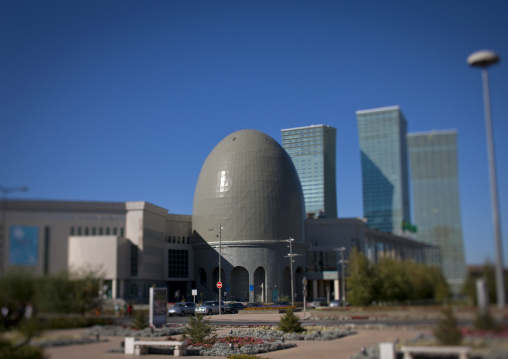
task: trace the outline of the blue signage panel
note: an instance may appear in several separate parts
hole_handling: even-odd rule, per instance
[[[254,291],[254,285],[249,285],[249,289],[250,291]]]
[[[38,264],[38,249],[39,245],[38,236],[38,227],[34,226],[11,226],[9,233],[9,264],[13,265],[28,266],[34,266]]]

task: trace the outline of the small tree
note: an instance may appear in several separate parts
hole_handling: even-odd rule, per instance
[[[132,325],[133,328],[139,330],[145,329],[148,325],[147,319],[147,314],[148,314],[146,310],[138,310],[134,311],[134,317]]]
[[[499,331],[499,327],[489,312],[484,313],[478,313],[473,323],[474,328],[481,331]]]
[[[195,317],[190,317],[189,321],[188,326],[182,336],[183,339],[187,339],[193,343],[214,343],[217,337],[215,327],[211,325],[209,320],[205,319],[205,316],[200,313],[195,313]]]
[[[462,334],[458,327],[457,319],[455,317],[452,310],[449,308],[445,308],[442,313],[444,316],[438,323],[436,327],[433,332],[435,338],[440,345],[460,345],[462,341]]]
[[[278,325],[279,330],[280,330],[286,333],[292,333],[294,332],[299,333],[304,331],[305,330],[301,325],[299,320],[297,316],[295,315],[294,314],[292,309],[287,309],[285,315],[281,317],[280,323]]]

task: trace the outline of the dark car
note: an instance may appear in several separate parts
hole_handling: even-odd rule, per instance
[[[224,312],[234,314],[239,312],[239,310],[243,310],[245,307],[246,306],[241,303],[227,303],[225,306]]]

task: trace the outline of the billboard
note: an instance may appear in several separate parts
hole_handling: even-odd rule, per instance
[[[149,321],[150,325],[156,327],[160,327],[166,323],[167,293],[167,288],[158,288],[150,287],[149,317]]]
[[[9,265],[30,266],[36,266],[38,262],[39,242],[38,237],[38,227],[34,226],[11,226],[9,232]]]

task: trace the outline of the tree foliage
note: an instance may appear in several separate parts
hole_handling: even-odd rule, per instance
[[[450,295],[449,287],[440,269],[411,261],[399,261],[389,258],[382,258],[377,265],[369,262],[365,255],[354,248],[350,255],[348,270],[348,301],[354,305],[368,305],[374,302],[398,302],[431,299],[441,302],[445,301]]]
[[[442,313],[443,317],[437,324],[433,331],[434,336],[440,345],[460,345],[463,337],[462,333],[458,327],[458,323],[456,318],[453,312],[450,308],[445,308]]]
[[[462,293],[469,298],[477,305],[476,280],[481,278],[485,279],[489,303],[497,303],[496,280],[495,267],[493,264],[487,262],[483,266],[481,273],[477,274],[469,272],[462,288]],[[508,276],[504,275],[505,283],[505,294],[508,298]]]
[[[182,336],[182,338],[187,339],[193,343],[213,343],[217,337],[215,327],[211,325],[209,320],[205,319],[204,315],[200,313],[195,313],[195,316],[189,318],[188,326]]]
[[[301,325],[298,317],[294,314],[292,309],[287,309],[285,315],[282,316],[278,325],[279,330],[280,330],[286,333],[299,333],[304,331],[305,330]]]

